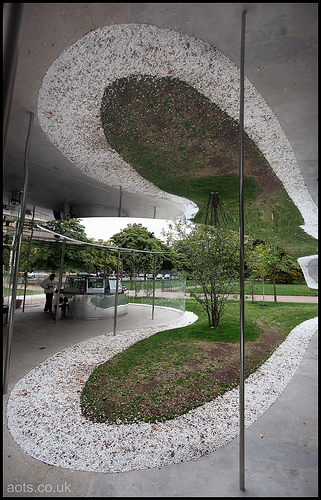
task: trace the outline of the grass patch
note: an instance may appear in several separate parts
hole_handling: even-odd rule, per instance
[[[306,283],[293,283],[291,284],[276,284],[276,293],[278,297],[280,295],[285,296],[318,296],[318,289],[312,289],[307,286]],[[263,285],[262,281],[254,282],[253,293],[255,295],[263,295]],[[274,295],[274,287],[273,283],[265,281],[264,286],[264,295]],[[196,289],[196,284],[191,280],[187,281],[186,292],[188,293]],[[245,293],[247,296],[251,296],[252,290],[252,286],[249,282],[245,282]],[[239,283],[236,283],[233,289],[233,294],[239,294]]]
[[[194,312],[200,317],[195,323],[186,327],[160,332],[135,344],[98,367],[91,374],[81,394],[80,403],[83,414],[89,419],[95,422],[106,422],[129,423],[139,421],[152,422],[168,420],[210,401],[238,384],[239,368],[239,303],[233,300],[229,303],[218,329],[210,329],[198,302],[188,298],[186,309]],[[318,304],[302,304],[270,303],[264,307],[259,303],[245,303],[245,372],[247,376],[265,361],[294,327],[307,319],[317,316]]]
[[[176,78],[132,75],[115,81],[106,88],[101,105],[101,119],[107,141],[138,173],[166,192],[185,197],[195,202],[201,210],[194,220],[201,222],[204,217],[202,210],[208,201],[210,192],[218,192],[220,200],[225,208],[232,229],[238,229],[238,174],[239,164],[238,123],[193,87]],[[271,243],[277,243],[288,252],[296,252],[296,257],[317,253],[317,241],[302,230],[303,219],[300,212],[289,197],[280,181],[254,142],[245,133],[244,138],[244,178],[245,230],[247,234]]]
[[[295,283],[291,284],[276,284],[276,294],[281,296],[318,296],[318,290],[309,288],[305,283]],[[274,295],[274,288],[273,283],[268,283],[264,282],[264,295]],[[254,295],[262,295],[263,291],[263,286],[262,282],[255,282],[253,291]],[[245,285],[245,291],[246,295],[251,295],[251,290],[250,286],[247,282]]]
[[[42,290],[43,291],[32,290],[27,288],[26,291],[26,295],[44,295],[44,291]],[[3,296],[8,296],[9,293],[11,293],[11,289],[7,288],[8,287],[3,287]],[[24,288],[18,288],[17,291],[16,295],[19,296],[24,295]]]

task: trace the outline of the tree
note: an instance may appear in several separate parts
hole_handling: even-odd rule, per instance
[[[299,265],[294,257],[277,246],[265,242],[260,240],[252,240],[246,245],[245,252],[245,257],[247,269],[249,272],[249,277],[253,284],[254,279],[260,277],[263,282],[263,305],[264,303],[264,282],[266,278],[272,280],[274,291],[274,301],[277,302],[276,286],[276,282],[292,282],[293,275],[297,277],[300,280],[302,273]],[[252,302],[253,300],[253,285],[252,287]]]
[[[90,272],[102,272],[106,271],[106,273],[111,273],[117,269],[117,252],[103,248],[98,248],[101,246],[110,246],[110,242],[104,242],[101,240],[97,241],[91,240],[95,245],[91,250]]]
[[[273,283],[285,283],[300,282],[304,282],[304,276],[300,266],[296,258],[276,245],[272,245],[272,251],[273,257],[271,260],[272,265],[270,270],[269,270],[266,278],[273,279]]]
[[[199,303],[207,315],[210,328],[217,328],[227,302],[228,296],[233,290],[238,275],[239,257],[239,240],[237,234],[233,231],[225,228],[208,225],[178,222],[170,227],[170,231],[167,235],[190,277],[196,282],[196,288],[191,294]]]
[[[271,249],[269,245],[263,242],[258,244],[254,246],[253,250],[248,254],[247,261],[248,266],[251,270],[252,276],[260,277],[263,282],[263,305],[265,305],[264,298],[264,279],[269,269],[270,265]]]
[[[45,269],[56,270],[60,268],[62,246],[58,237],[55,242],[38,241],[34,241],[30,256],[29,265],[30,269]],[[84,226],[80,224],[79,219],[65,219],[63,220],[58,220],[42,223],[41,226],[59,234],[83,242],[90,242],[86,235]],[[70,271],[76,271],[88,268],[90,263],[90,253],[86,247],[76,244],[66,244],[64,259],[64,268]]]
[[[112,236],[111,243],[118,247],[138,250],[142,250],[146,252],[164,252],[156,255],[156,266],[157,270],[164,269],[164,265],[168,266],[171,270],[176,264],[174,252],[164,243],[155,237],[153,233],[149,232],[148,229],[139,224],[133,223],[135,224],[129,224],[124,229]],[[137,273],[154,269],[154,255],[150,253],[130,252],[123,252],[122,262],[123,266],[123,270],[131,276],[136,272]]]

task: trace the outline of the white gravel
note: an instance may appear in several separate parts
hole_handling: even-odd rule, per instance
[[[117,24],[92,30],[69,47],[57,58],[49,68],[40,87],[38,99],[38,116],[41,127],[58,149],[84,173],[118,189],[121,184],[124,190],[169,199],[181,204],[187,218],[196,211],[196,206],[188,200],[165,193],[144,179],[107,144],[100,120],[100,107],[105,88],[116,79],[133,75],[172,76],[188,83],[237,120],[239,116],[239,68],[215,47],[203,41],[175,31],[142,24]],[[304,218],[304,230],[317,238],[318,210],[303,181],[295,156],[278,120],[262,97],[249,81],[245,78],[245,108],[244,125],[246,131],[262,152]]]
[[[80,412],[80,393],[86,380],[95,367],[139,340],[162,330],[192,323],[196,318],[193,313],[186,312],[177,323],[164,327],[122,331],[115,336],[111,334],[102,335],[77,344],[54,355],[36,367],[16,383],[9,397],[7,407],[7,421],[9,430],[16,443],[29,455],[47,464],[70,469],[98,472],[120,472],[161,466],[191,460],[212,452],[238,435],[239,409],[238,389],[231,390],[213,401],[170,421],[159,423],[111,424],[93,423],[85,419]],[[309,341],[317,328],[317,317],[296,327],[268,360],[245,381],[245,428],[263,414],[283,391],[300,363]]]

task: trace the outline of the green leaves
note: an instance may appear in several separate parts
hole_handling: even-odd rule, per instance
[[[217,328],[226,304],[228,294],[232,293],[235,281],[238,275],[239,255],[239,241],[237,233],[227,228],[201,224],[194,224],[180,222],[172,225],[173,229],[167,235],[173,247],[178,253],[181,262],[189,276],[195,280],[197,289],[193,290],[192,295],[201,305],[207,315],[210,327]]]
[[[175,255],[173,251],[160,240],[155,237],[153,233],[149,232],[148,229],[139,224],[133,223],[135,224],[128,224],[126,228],[117,233],[111,238],[111,242],[118,247],[138,250],[142,250],[146,252],[167,252],[167,254],[162,254],[156,255],[156,266],[157,270],[162,269],[164,265],[168,269],[175,267]],[[122,263],[123,261],[123,270],[131,274],[133,272],[141,272],[145,270],[152,270],[154,267],[154,255],[149,253],[127,252],[123,252]]]
[[[30,256],[30,269],[59,269],[60,265],[62,245],[60,239],[55,242],[47,242],[35,241]],[[63,219],[42,223],[41,226],[62,235],[80,241],[87,242],[91,241],[86,237],[85,228],[80,223],[78,219]],[[90,255],[85,246],[80,246],[77,244],[67,244],[65,250],[64,267],[70,271],[85,269],[89,267],[90,259]]]

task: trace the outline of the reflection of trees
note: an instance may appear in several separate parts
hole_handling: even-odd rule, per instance
[[[173,225],[173,230],[168,234],[173,246],[181,258],[182,266],[188,274],[195,282],[197,288],[191,294],[199,303],[207,314],[210,327],[217,328],[227,302],[227,297],[233,290],[238,274],[239,246],[238,236],[234,231],[220,227],[215,227],[210,225],[185,223],[180,222]]]

